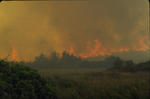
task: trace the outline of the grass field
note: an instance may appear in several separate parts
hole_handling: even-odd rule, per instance
[[[104,69],[53,69],[49,70],[41,70],[39,71],[41,75],[53,84],[57,88],[58,94],[59,99],[150,99],[149,94],[150,93],[149,90],[150,87],[149,82],[149,73],[147,72],[137,72],[133,73],[125,72],[115,72],[107,71]]]

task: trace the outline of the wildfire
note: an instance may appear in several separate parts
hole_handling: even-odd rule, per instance
[[[13,61],[19,61],[18,54],[18,53],[14,45],[12,45],[12,46],[11,59]]]
[[[84,58],[96,56],[103,56],[112,54],[110,53],[106,50],[107,49],[103,47],[101,42],[97,41],[99,40],[94,40],[94,47],[93,48],[90,46],[93,46],[88,43],[87,46],[87,51],[84,52],[79,54],[80,57]]]
[[[110,49],[111,54],[112,53],[121,52],[128,52],[129,50],[129,48],[121,48],[117,49]]]
[[[87,42],[85,48],[86,49],[82,52],[77,51],[76,46],[74,43],[71,43],[69,49],[65,51],[67,51],[70,55],[78,56],[76,57],[86,58],[100,56],[105,56],[112,55],[114,53],[119,53],[131,51],[145,51],[149,50],[148,40],[148,36],[147,35],[142,37],[141,38],[137,43],[137,44],[134,45],[129,47],[113,48],[107,47],[107,48],[98,40],[94,40],[90,42]],[[11,44],[11,49],[12,49],[10,57],[10,60],[15,61],[20,61],[20,60],[18,56],[19,56],[15,46],[13,45],[15,44]],[[58,55],[60,59],[62,56],[63,51],[60,51]],[[6,55],[4,56],[10,56],[8,55],[10,54]]]
[[[149,49],[148,44],[149,40],[147,35],[143,36],[139,41],[139,46],[141,47],[134,46],[133,49],[137,51],[145,51]]]
[[[87,43],[86,50],[84,52],[76,53],[74,48],[74,44],[71,44],[71,45],[68,51],[69,54],[83,58],[86,58],[96,56],[100,56],[111,55],[111,53],[106,50],[107,49],[103,47],[101,42],[100,42],[97,40],[92,41],[94,42],[94,47],[89,43]]]
[[[138,45],[141,47],[137,48],[136,46],[133,46],[133,49],[125,47],[123,48],[117,48],[119,49],[115,48],[117,49],[113,48],[105,48],[99,40],[95,40],[93,41],[94,45],[93,43],[94,46],[90,45],[92,44],[88,42],[86,48],[86,50],[84,52],[76,53],[74,44],[72,43],[68,51],[69,54],[72,55],[83,58],[93,57],[97,56],[101,56],[112,55],[112,53],[121,52],[119,53],[123,52],[127,52],[131,50],[136,51],[144,51],[148,50],[148,44],[145,43],[148,38],[149,37],[145,36],[143,38],[139,40]]]
[[[71,45],[68,52],[71,56],[72,55],[76,56],[74,49],[74,44],[71,44]]]

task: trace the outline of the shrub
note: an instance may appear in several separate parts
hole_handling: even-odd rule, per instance
[[[56,90],[53,86],[39,75],[37,71],[30,68],[26,66],[23,66],[17,63],[11,62],[7,62],[3,60],[0,60],[0,95],[1,99],[57,99]]]

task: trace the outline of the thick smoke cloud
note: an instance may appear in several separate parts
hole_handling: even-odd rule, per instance
[[[71,44],[74,44],[77,53],[82,52],[86,49],[86,46],[88,42],[92,45],[94,40],[99,40],[105,48],[109,49],[112,48],[116,49],[123,48],[128,48],[133,49],[133,46],[142,47],[139,43],[142,38],[146,36],[148,37],[148,33],[149,25],[148,2],[145,0],[93,0],[86,2],[76,2],[78,1],[70,2],[11,2],[4,2],[0,4],[0,46],[1,44],[0,53],[1,56],[6,56],[8,53],[11,54],[12,44],[16,49],[20,58],[23,59],[29,60],[42,53],[49,55],[49,53],[55,50],[60,52],[69,48]],[[144,40],[145,45],[148,43],[148,39]]]

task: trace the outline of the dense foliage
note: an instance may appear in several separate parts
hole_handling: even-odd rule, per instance
[[[7,62],[3,60],[0,60],[0,99],[57,99],[56,95],[55,88],[38,74],[37,71],[34,70],[29,68],[30,67],[23,66],[19,64],[12,62]]]

